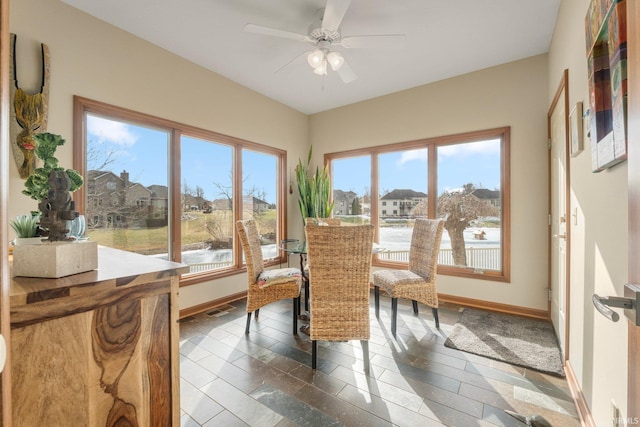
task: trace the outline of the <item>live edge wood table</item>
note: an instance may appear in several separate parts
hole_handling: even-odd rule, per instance
[[[13,277],[10,296],[11,314],[11,349],[12,405],[14,426],[176,426],[180,425],[179,374],[178,276],[189,271],[188,267],[180,264],[104,247],[98,247],[98,269],[57,279]]]

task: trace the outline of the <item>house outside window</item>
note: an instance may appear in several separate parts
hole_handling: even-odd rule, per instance
[[[256,220],[261,236],[263,256],[267,265],[277,263],[280,256],[276,243],[283,237],[286,223],[285,190],[286,152],[256,143],[198,129],[75,96],[75,109],[79,114],[73,119],[83,124],[75,128],[84,130],[84,134],[73,136],[82,143],[74,145],[74,168],[83,174],[86,185],[77,192],[77,209],[89,217],[87,235],[102,245],[185,263],[191,267],[190,273],[181,277],[181,285],[200,282],[244,267],[243,254],[235,232],[235,221],[242,218],[252,218]],[[171,163],[178,157],[181,163]]]
[[[504,282],[510,281],[509,247],[510,243],[509,184],[509,162],[510,128],[504,127],[401,143],[395,143],[350,151],[325,154],[325,162],[330,166],[334,196],[339,191],[344,192],[348,185],[356,190],[355,198],[360,199],[366,196],[378,201],[363,219],[376,225],[376,241],[386,250],[374,258],[374,265],[400,268],[407,262],[413,224],[416,218],[437,218],[446,222],[439,258],[439,273]],[[360,170],[365,172],[349,179],[342,175],[342,170]],[[388,204],[398,208],[390,211],[385,208]]]

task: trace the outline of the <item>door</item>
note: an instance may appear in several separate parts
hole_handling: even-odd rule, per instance
[[[638,1],[627,1],[627,48],[628,119],[628,150],[629,236],[628,242],[629,264],[629,270],[628,279],[629,283],[640,284],[640,139],[640,6]],[[640,416],[640,328],[629,320],[628,325],[628,417],[635,419]]]
[[[550,315],[565,361],[568,357],[568,288],[568,237],[567,217],[568,207],[567,191],[569,176],[569,162],[567,156],[567,108],[568,103],[567,82],[568,73],[566,69],[548,114],[549,158],[549,192],[550,196],[549,205],[549,255],[550,275],[549,279],[550,295]]]

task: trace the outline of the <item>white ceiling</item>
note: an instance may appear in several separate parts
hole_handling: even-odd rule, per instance
[[[306,114],[311,114],[543,53],[548,51],[560,0],[352,0],[340,26],[342,36],[381,34],[406,34],[405,47],[398,49],[347,49],[337,46],[332,49],[341,52],[359,78],[346,85],[333,70],[323,77],[314,74],[302,54],[312,48],[308,43],[246,32],[243,27],[249,23],[305,34],[327,0],[62,0],[68,4],[258,92]]]

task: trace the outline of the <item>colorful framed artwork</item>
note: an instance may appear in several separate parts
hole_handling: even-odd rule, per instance
[[[600,172],[627,159],[627,139],[626,135],[627,117],[627,70],[626,9],[626,0],[592,0],[585,22],[589,92],[589,135],[591,143],[592,172]]]

